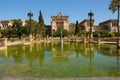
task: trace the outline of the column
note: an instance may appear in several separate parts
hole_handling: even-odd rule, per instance
[[[98,34],[98,44],[100,44],[100,34]]]
[[[86,43],[86,35],[84,35],[83,42]]]
[[[3,45],[6,49],[7,47],[7,38],[4,38],[3,41]]]

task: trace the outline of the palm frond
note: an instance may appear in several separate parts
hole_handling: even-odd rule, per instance
[[[120,6],[120,0],[112,0],[110,5],[109,6],[109,11],[110,9],[113,13],[117,11],[117,7]]]

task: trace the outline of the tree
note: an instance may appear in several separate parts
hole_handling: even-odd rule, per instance
[[[77,35],[79,36],[83,36],[88,33],[87,32],[86,30],[85,30],[80,30],[79,34]]]
[[[18,36],[19,38],[20,39],[22,35],[22,23],[21,19],[17,19],[19,20],[14,20],[14,22],[12,28],[12,33]]]
[[[119,34],[119,20],[120,8],[120,0],[112,0],[110,5],[109,6],[109,11],[110,9],[113,13],[117,11],[118,11],[118,15],[117,24],[117,28],[118,32],[117,30],[118,34]],[[117,37],[117,47],[118,47],[120,43],[119,40],[119,35]]]
[[[2,35],[2,37],[11,38],[13,34],[14,35],[13,33],[12,35],[12,27],[10,25],[8,28],[4,29],[1,31]]]
[[[101,30],[100,32],[100,36],[104,38],[105,37],[109,37],[109,31],[107,30]]]
[[[1,31],[0,33],[0,39],[2,36]]]
[[[118,9],[120,6],[120,0],[111,0],[111,4],[109,6],[109,11],[110,9],[113,13],[117,11],[118,10],[120,9]]]
[[[80,30],[79,27],[78,20],[76,20],[76,24],[75,31],[75,35],[77,35],[78,34]]]
[[[39,33],[38,30],[39,32],[38,25],[37,21],[36,21],[32,19],[31,22],[31,31],[35,36],[37,32],[38,33]],[[30,23],[29,25],[30,21],[31,20],[26,20],[26,24],[25,27],[27,31],[26,32],[29,36],[29,29]],[[37,29],[36,30],[36,28],[37,28]]]
[[[108,35],[109,33],[109,37],[115,37],[115,33],[113,32],[109,32]]]
[[[40,10],[39,17],[39,22],[38,23],[39,27],[38,25],[40,32],[40,34],[43,36],[45,36],[45,27],[44,20],[42,14],[42,12]]]
[[[69,26],[71,27],[75,27],[76,25],[76,23],[70,23]]]
[[[53,36],[56,37],[60,37],[61,35],[61,29],[59,29],[53,33]],[[63,37],[68,36],[68,31],[65,29],[62,30],[62,35]]]
[[[99,31],[94,31],[93,34],[94,37],[98,37],[98,34],[101,32]]]

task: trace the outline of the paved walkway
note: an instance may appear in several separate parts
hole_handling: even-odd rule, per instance
[[[0,80],[120,80],[120,77],[108,78],[110,77],[101,77],[99,78],[0,78]]]

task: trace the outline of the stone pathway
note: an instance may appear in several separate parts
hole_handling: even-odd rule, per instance
[[[98,78],[0,78],[0,80],[120,80],[120,77],[115,77],[111,78],[107,77],[102,77]]]

